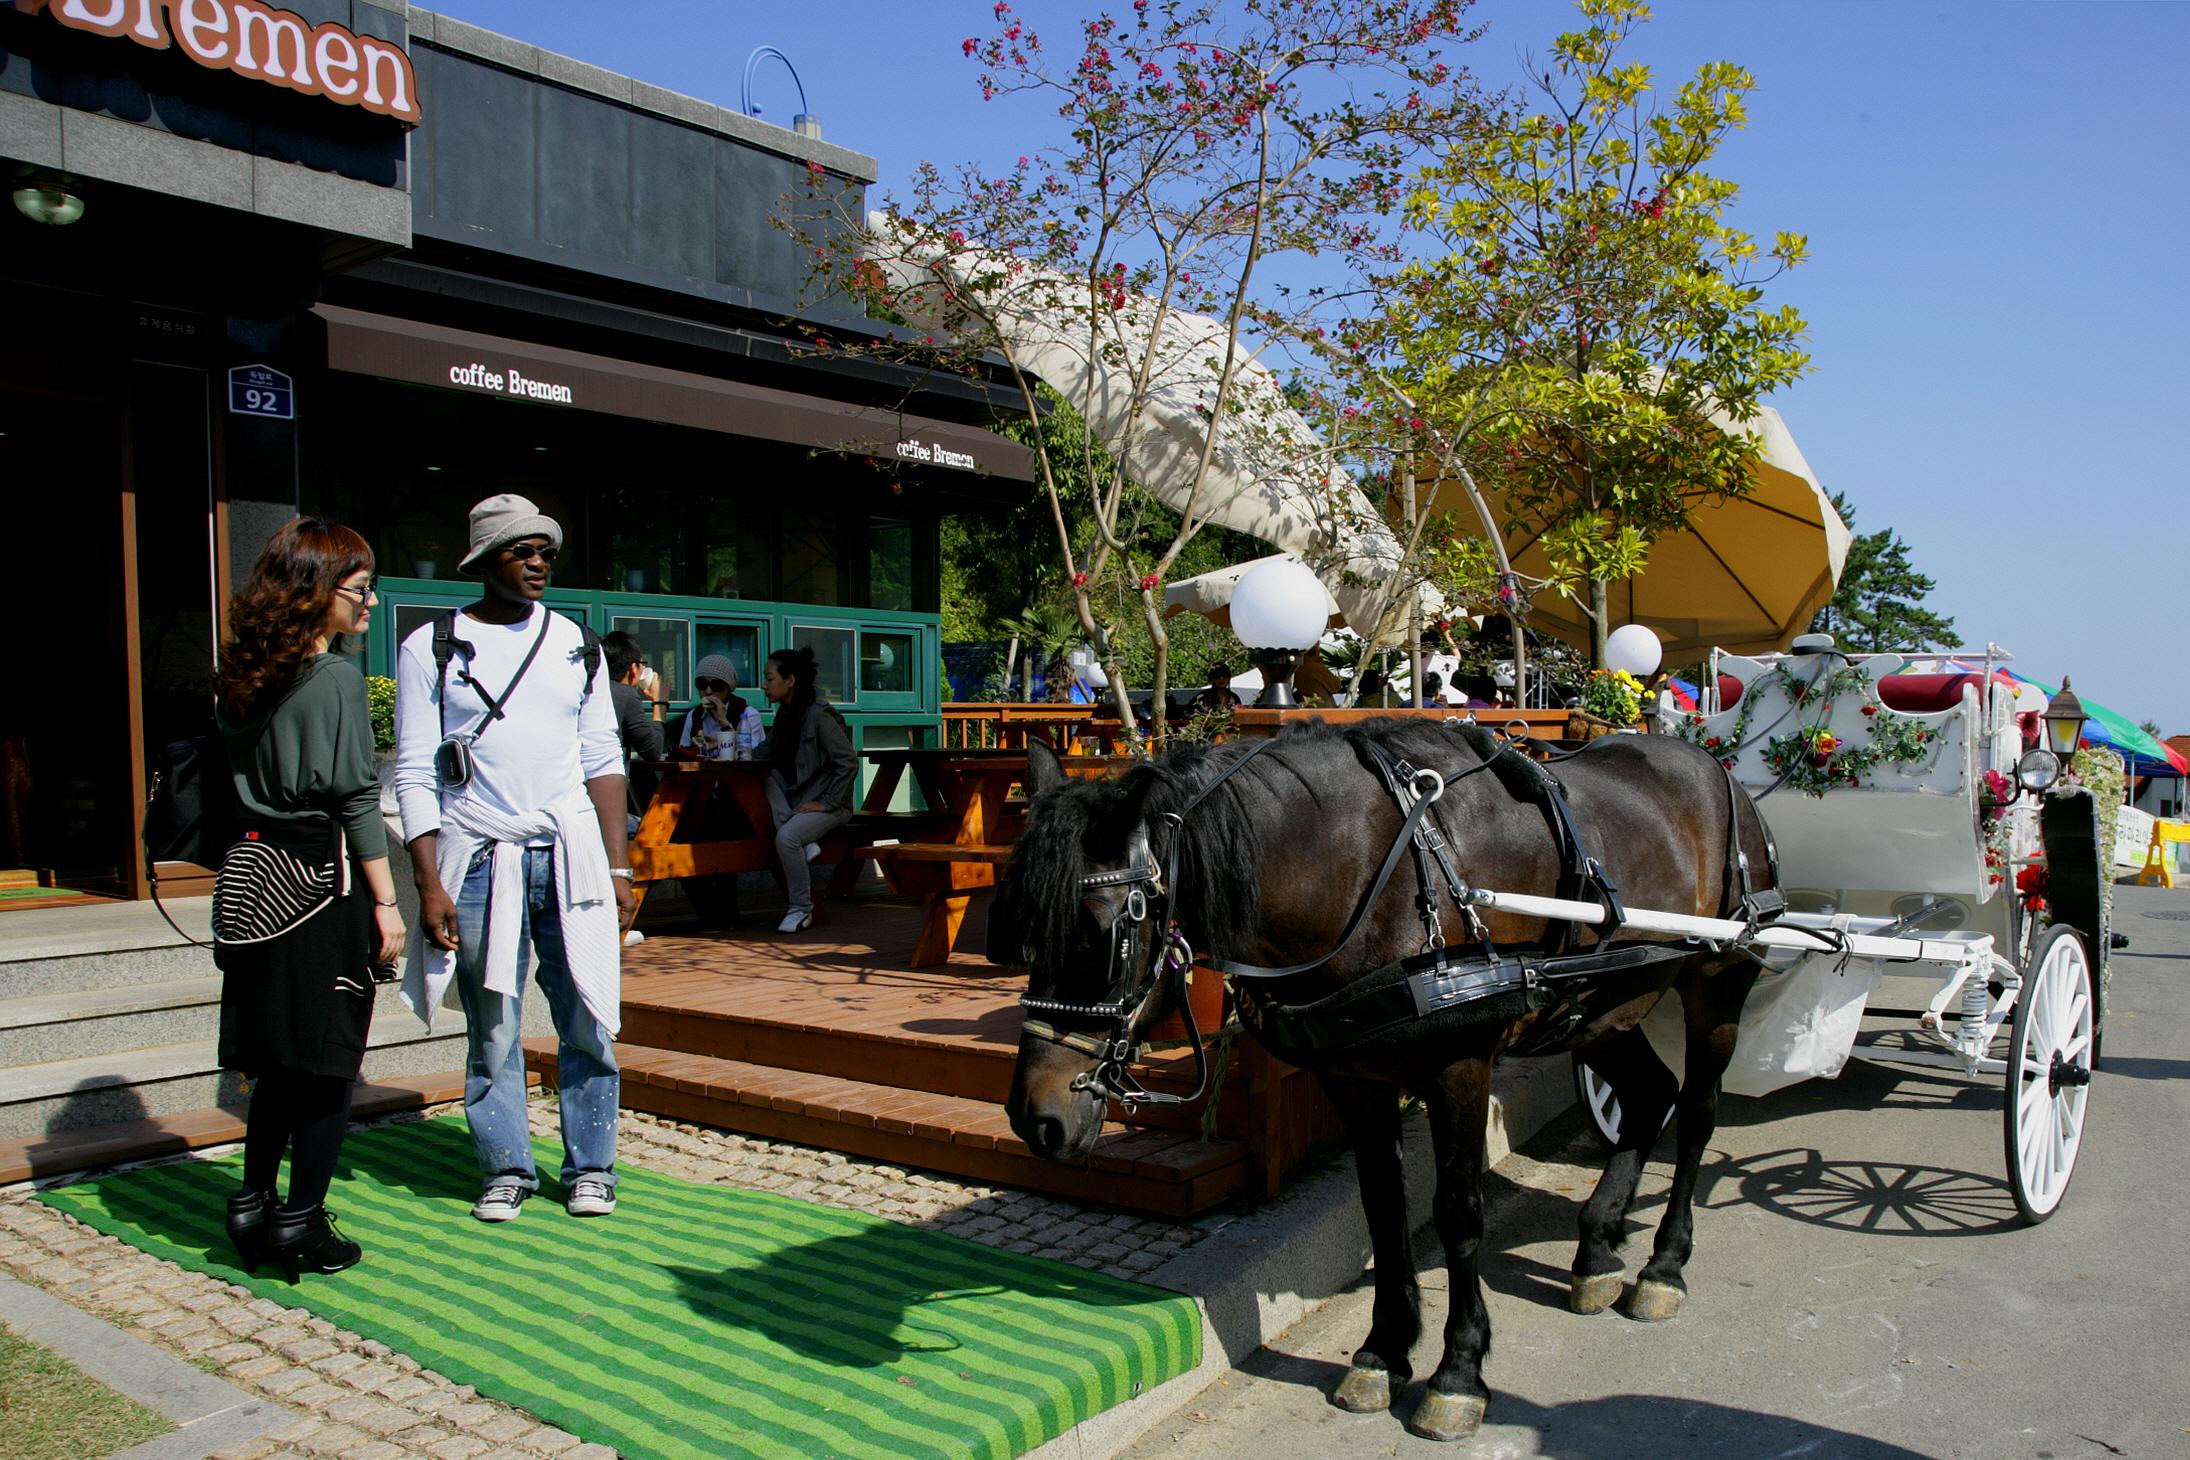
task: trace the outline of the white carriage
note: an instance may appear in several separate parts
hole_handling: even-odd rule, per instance
[[[2010,1187],[2022,1217],[2037,1223],[2058,1207],[2073,1173],[2103,1021],[2110,849],[2099,845],[2097,811],[2089,792],[2044,780],[2049,756],[2026,757],[2025,725],[2035,721],[1993,653],[1980,672],[1902,673],[1902,655],[1844,656],[1820,636],[1783,655],[1718,657],[1702,711],[1662,710],[1657,728],[1711,749],[1754,796],[1775,841],[1788,914],[1754,934],[1737,923],[1630,912],[1629,926],[1746,942],[1766,967],[1744,1010],[1739,1041],[1722,1089],[1756,1096],[1803,1079],[1837,1075],[1849,1057],[1950,1068],[2005,1081],[2004,1150]],[[1607,1089],[1577,1060],[1576,1089],[1601,1134],[1617,1132],[1619,1112]],[[1678,1012],[1662,1010],[1644,1027],[1671,1068],[1682,1069]],[[1483,892],[1484,903],[1545,915],[1549,902]],[[1897,1015],[1914,1023],[1864,1033],[1863,1022]],[[1587,906],[1559,903],[1561,916],[1597,917]]]

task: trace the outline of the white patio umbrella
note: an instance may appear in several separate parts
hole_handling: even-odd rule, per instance
[[[1105,316],[1105,334],[1091,342],[1084,307],[1086,281],[1036,270],[993,252],[950,245],[895,229],[883,214],[868,219],[869,257],[904,295],[898,304],[916,328],[961,334],[978,306],[1021,364],[1084,412],[1093,435],[1121,458],[1130,477],[1171,507],[1246,533],[1294,554],[1323,580],[1345,622],[1366,634],[1374,627],[1380,588],[1392,581],[1403,555],[1396,537],[1304,419],[1287,403],[1278,378],[1241,344],[1227,418],[1198,498],[1193,493],[1229,335],[1221,320],[1175,310],[1163,315],[1147,386],[1138,390],[1135,377],[1159,324],[1154,301],[1133,293]],[[1009,275],[1013,283],[983,291],[973,281]],[[1425,588],[1424,613],[1439,613],[1442,599]],[[1383,606],[1388,620],[1404,613],[1403,598]]]

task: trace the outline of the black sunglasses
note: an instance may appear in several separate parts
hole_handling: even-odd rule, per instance
[[[529,542],[517,542],[506,546],[503,550],[512,560],[520,563],[529,561],[537,555],[543,563],[551,565],[557,561],[561,552],[561,548],[551,545],[538,548]]]

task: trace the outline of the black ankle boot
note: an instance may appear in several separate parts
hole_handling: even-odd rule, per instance
[[[292,1283],[298,1282],[301,1272],[332,1274],[354,1266],[361,1259],[361,1248],[341,1235],[322,1205],[294,1208],[284,1205],[272,1209],[267,1230],[266,1255],[279,1263]]]
[[[227,1198],[226,1230],[240,1264],[246,1273],[254,1273],[266,1256],[267,1222],[276,1202],[272,1193],[247,1188]]]

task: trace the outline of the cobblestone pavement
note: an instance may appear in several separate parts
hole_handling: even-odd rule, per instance
[[[345,1331],[308,1311],[314,1279],[296,1288],[297,1307],[252,1297],[248,1289],[156,1259],[32,1200],[29,1185],[0,1190],[0,1268],[299,1414],[295,1423],[249,1444],[218,1452],[214,1460],[528,1460],[611,1460],[616,1451],[547,1425],[518,1408],[493,1402],[373,1340]],[[1146,1219],[1016,1190],[980,1186],[819,1150],[625,1112],[618,1160],[685,1179],[770,1191],[1137,1279],[1228,1221],[1221,1213],[1189,1225]],[[555,1140],[558,1120],[552,1101],[536,1098],[530,1113],[535,1134]]]

